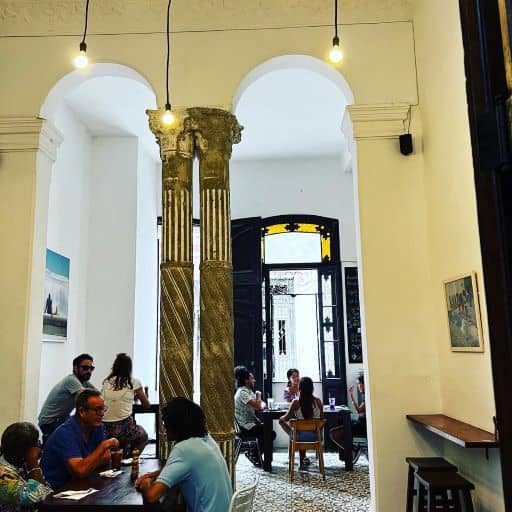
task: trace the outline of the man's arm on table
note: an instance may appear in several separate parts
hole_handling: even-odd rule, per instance
[[[79,478],[83,478],[88,476],[97,468],[107,463],[110,459],[110,450],[118,448],[119,444],[118,440],[114,438],[110,438],[102,441],[91,454],[84,458],[78,457],[74,457],[67,459],[67,465],[72,475]]]

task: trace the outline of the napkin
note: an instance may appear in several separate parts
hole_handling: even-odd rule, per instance
[[[114,478],[124,472],[122,470],[118,470],[110,469],[108,470],[106,470],[99,473],[100,476],[108,478]]]
[[[79,500],[85,497],[98,491],[98,489],[90,488],[86,490],[75,490],[63,491],[52,496],[55,498],[62,498],[66,499]]]

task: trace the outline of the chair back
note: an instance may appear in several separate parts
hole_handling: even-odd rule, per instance
[[[242,488],[238,490],[233,494],[229,510],[229,512],[252,512],[254,499],[255,494],[257,485],[259,481],[259,474],[254,483],[248,486]]]
[[[294,459],[296,451],[315,449],[318,459],[320,472],[325,481],[325,470],[323,456],[322,430],[327,420],[314,418],[312,419],[300,419],[290,420],[289,424],[292,432],[292,434],[289,445],[289,466],[290,478],[293,483],[294,471]],[[297,437],[297,433],[302,431],[315,431],[316,435],[316,440],[312,441],[298,441]]]
[[[326,422],[326,419],[318,419],[315,418],[311,419],[294,419],[290,420],[289,424],[292,430],[292,435],[294,440],[296,440],[297,432],[304,431],[316,431],[317,435],[317,441],[313,442],[320,442],[322,439],[322,430]]]

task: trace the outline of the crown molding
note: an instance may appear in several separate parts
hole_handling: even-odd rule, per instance
[[[57,149],[63,140],[63,136],[57,129],[52,122],[41,118],[28,116],[24,117],[20,116],[14,116],[10,117],[0,117],[0,153],[23,152],[35,152],[40,150],[49,158],[55,162]]]
[[[388,138],[395,138],[404,133],[406,129],[406,123],[411,105],[404,103],[397,103],[395,104],[382,104],[352,105],[347,107],[352,122],[354,138],[357,140],[365,139]]]
[[[177,2],[173,7],[173,31],[255,28],[263,26],[277,28],[286,26],[321,25],[330,27],[332,23],[332,3],[325,0],[190,0],[186,2]],[[4,35],[81,34],[83,30],[84,12],[84,0],[0,0],[0,23]],[[167,1],[163,0],[104,0],[94,3],[89,11],[90,35],[97,33],[162,31],[162,22]],[[343,0],[340,7],[342,15],[340,25],[373,22],[410,22],[413,18],[413,0]]]

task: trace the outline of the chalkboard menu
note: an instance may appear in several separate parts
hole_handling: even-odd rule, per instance
[[[344,267],[346,306],[347,335],[348,359],[349,363],[363,363],[362,352],[361,323],[359,298],[358,275],[358,271],[357,267]]]

